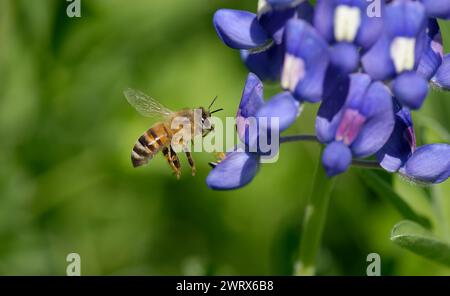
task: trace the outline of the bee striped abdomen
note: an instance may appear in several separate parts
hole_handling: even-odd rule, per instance
[[[157,153],[162,150],[162,148],[170,143],[169,134],[164,124],[159,124],[152,127],[148,130],[138,139],[133,148],[131,155],[131,160],[134,167],[137,167],[146,164]]]

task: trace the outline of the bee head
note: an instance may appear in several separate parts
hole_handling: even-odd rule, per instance
[[[203,138],[205,136],[209,133],[214,130],[214,126],[211,122],[210,118],[211,116],[211,112],[203,107],[199,107],[202,113],[201,114],[201,122],[202,134]]]
[[[222,108],[211,111],[211,108],[215,102],[217,98],[217,95],[212,101],[207,109],[200,107],[200,108],[202,112],[202,126],[203,136],[205,136],[210,132],[214,130],[214,126],[211,121],[210,119],[212,114],[223,110]]]

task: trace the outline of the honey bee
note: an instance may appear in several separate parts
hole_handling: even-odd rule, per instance
[[[192,133],[183,139],[190,139],[193,141],[196,136],[200,135],[203,137],[215,129],[211,123],[210,118],[213,113],[223,110],[219,109],[213,111],[209,111],[218,97],[215,97],[207,109],[200,107],[196,109],[183,109],[179,111],[172,111],[151,97],[137,90],[127,89],[124,94],[128,102],[143,116],[156,118],[160,120],[152,125],[136,142],[131,153],[131,160],[133,167],[138,167],[148,163],[157,153],[161,151],[177,178],[179,180],[181,173],[181,164],[173,146],[172,139],[174,135],[180,132],[180,127],[172,128],[172,121],[176,118],[184,118],[188,120],[191,126],[190,133]],[[183,149],[194,176],[196,171],[195,162],[189,149]],[[196,120],[195,112],[201,115],[201,120]],[[187,148],[188,143],[183,143]]]

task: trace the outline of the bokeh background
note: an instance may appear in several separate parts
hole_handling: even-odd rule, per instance
[[[82,0],[82,18],[66,17],[67,2],[62,0],[0,0],[0,275],[65,275],[67,254],[73,252],[81,254],[82,275],[267,275],[290,274],[296,253],[304,207],[311,185],[319,149],[315,143],[292,143],[283,145],[278,163],[264,165],[254,182],[239,191],[213,192],[204,184],[213,156],[196,152],[197,176],[191,177],[187,163],[183,158],[184,173],[180,181],[176,180],[162,157],[157,157],[146,167],[133,169],[130,162],[130,152],[136,139],[152,122],[136,113],[127,103],[122,94],[127,87],[143,90],[173,109],[207,105],[215,94],[219,96],[218,104],[226,110],[218,116],[234,116],[247,73],[237,53],[223,45],[217,37],[212,24],[213,11],[223,7],[255,11],[257,1],[217,0],[133,0]],[[402,249],[390,241],[390,232],[394,224],[403,219],[390,203],[366,186],[357,168],[339,177],[332,197],[317,273],[327,275],[366,275],[366,256],[373,252],[380,253],[383,275],[450,275],[450,269]],[[432,189],[411,185],[397,177],[382,174],[419,213],[439,216],[441,233],[448,237],[450,226],[450,182]],[[422,110],[416,116],[420,142],[448,141],[450,105],[449,94],[433,91]],[[286,133],[312,133],[317,106],[307,105],[299,122]],[[430,201],[429,191],[439,192],[440,203]],[[442,24],[445,39],[450,40],[450,24]],[[276,86],[267,86],[267,97],[277,91]]]

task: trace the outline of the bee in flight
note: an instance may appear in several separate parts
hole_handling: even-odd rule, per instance
[[[224,109],[218,109],[210,112],[210,110],[217,97],[215,97],[207,109],[200,107],[196,109],[183,109],[179,111],[172,111],[151,97],[137,90],[127,89],[124,94],[128,102],[143,116],[156,118],[160,120],[152,125],[136,142],[131,153],[131,160],[133,167],[138,167],[148,163],[158,152],[162,152],[178,180],[181,174],[181,167],[179,159],[173,146],[172,139],[182,129],[178,126],[173,128],[172,121],[176,118],[188,119],[191,127],[189,130],[191,134],[181,139],[193,139],[198,135],[205,136],[214,129],[210,120],[211,114]],[[187,157],[193,176],[195,175],[195,163],[192,157],[191,153],[187,147],[191,143],[182,143],[185,147],[184,151]],[[196,111],[199,116],[202,120],[196,120]]]

